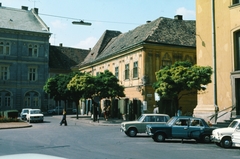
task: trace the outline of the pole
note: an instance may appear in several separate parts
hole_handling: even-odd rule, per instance
[[[217,83],[216,62],[216,42],[215,25],[215,0],[212,0],[212,48],[213,64],[213,96],[215,112],[215,124],[217,121],[218,111],[219,109],[217,105]]]

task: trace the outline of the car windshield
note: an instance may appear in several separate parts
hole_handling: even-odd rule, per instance
[[[145,115],[141,115],[137,120],[138,121],[143,121],[145,117]]]
[[[232,121],[229,125],[228,127],[233,128],[235,128],[238,124],[238,122],[236,121]]]
[[[23,113],[28,113],[30,111],[28,110],[23,110]]]
[[[172,125],[176,120],[176,117],[173,117],[169,119],[166,124],[168,125]]]
[[[32,110],[31,109],[30,114],[38,114],[42,112],[39,110]]]

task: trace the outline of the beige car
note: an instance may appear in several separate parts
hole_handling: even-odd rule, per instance
[[[135,121],[122,122],[120,130],[123,132],[125,132],[126,135],[130,137],[133,137],[137,135],[137,133],[146,133],[146,125],[160,124],[164,124],[170,119],[169,115],[165,114],[143,114]]]

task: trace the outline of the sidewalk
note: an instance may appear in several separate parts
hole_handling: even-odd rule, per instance
[[[32,125],[27,122],[21,121],[19,122],[6,122],[0,123],[0,130],[3,129],[10,129],[19,128],[23,128],[32,127]]]
[[[107,120],[104,119],[104,117],[100,117],[99,120],[95,121],[92,121],[94,120],[90,118],[92,117],[85,115],[81,115],[77,116],[80,118],[78,119],[76,119],[76,115],[69,115],[67,116],[68,120],[73,120],[81,122],[84,122],[95,125],[110,126],[120,126],[120,124],[124,121],[121,119],[114,119],[110,118]]]
[[[91,117],[86,115],[79,115],[77,120],[76,118],[76,115],[67,115],[67,120],[71,120],[76,122],[75,125],[78,122],[83,122],[88,123],[94,125],[111,126],[120,126],[121,122],[123,122],[123,120],[121,119],[110,119],[106,121],[103,117],[100,117],[99,120],[98,120],[94,122],[92,118],[91,120]],[[18,122],[8,122],[0,123],[0,130],[2,129],[6,129],[23,128],[32,127],[32,125],[25,121],[22,121]],[[60,119],[63,117],[60,115],[56,116],[52,116]]]

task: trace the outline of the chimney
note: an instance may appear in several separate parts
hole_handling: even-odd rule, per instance
[[[175,15],[174,18],[176,20],[183,20],[182,16],[183,17],[184,16],[180,15]]]
[[[61,47],[64,45],[61,43],[58,45]]]
[[[28,10],[28,7],[26,6],[22,6],[21,9],[24,10]]]
[[[2,3],[0,3],[0,8],[2,5]]]
[[[147,24],[151,22],[149,19],[148,21],[146,21]]]
[[[38,8],[34,8],[34,13],[37,14],[38,14]]]

